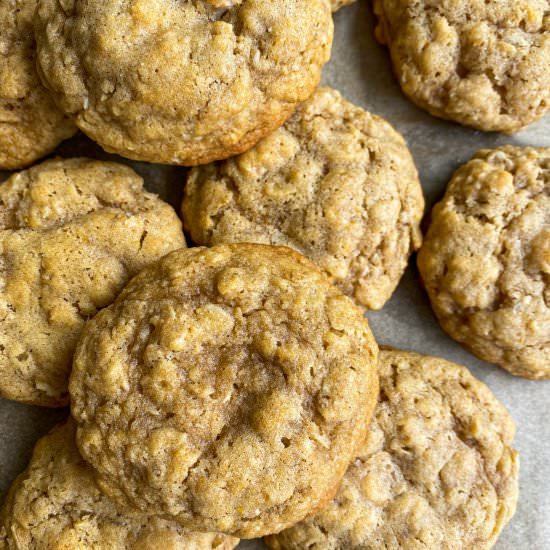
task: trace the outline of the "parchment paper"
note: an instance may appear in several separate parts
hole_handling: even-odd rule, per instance
[[[460,347],[441,330],[431,311],[426,295],[419,284],[413,258],[410,267],[395,294],[383,310],[368,315],[372,328],[379,342],[400,348],[443,357],[467,366],[475,376],[484,381],[507,407],[517,424],[516,446],[520,454],[521,468],[520,497],[517,513],[496,544],[497,550],[550,550],[550,424],[548,420],[550,382],[525,380],[513,377],[497,367],[482,362]],[[403,96],[391,72],[387,51],[373,40],[374,18],[366,1],[360,0],[357,4],[343,9],[335,15],[336,33],[332,59],[325,69],[324,83],[340,90],[347,99],[389,120],[406,138],[417,163],[427,201],[427,213],[434,202],[440,198],[453,171],[479,149],[508,143],[521,145],[550,146],[550,115],[514,136],[482,133],[437,119],[417,108]],[[27,464],[34,442],[57,422],[66,417],[67,410],[55,411],[26,406],[0,399],[0,501],[14,478]],[[147,187],[178,207],[185,170],[181,168],[150,165],[125,161],[139,171],[147,181]],[[102,158],[113,158],[81,135],[59,147],[57,154],[67,157],[78,155]],[[258,541],[241,542],[240,549],[257,550],[265,547]],[[9,174],[0,172],[0,181]]]

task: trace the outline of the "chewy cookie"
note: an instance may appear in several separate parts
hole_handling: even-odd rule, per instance
[[[379,41],[388,45],[396,74],[403,90],[414,102],[434,115],[487,131],[514,132],[544,115],[550,108],[550,20],[548,0],[374,0],[374,9],[380,20],[376,33]]]
[[[518,489],[518,458],[511,446],[515,430],[513,422],[504,408],[486,386],[474,378],[465,368],[442,359],[405,352],[383,350],[380,354],[380,395],[378,405],[364,445],[350,466],[333,501],[320,513],[279,534],[267,538],[268,546],[275,550],[376,550],[421,549],[484,550],[490,548],[515,511]]]
[[[35,48],[32,30],[32,19],[38,0],[0,0],[0,169],[13,169],[20,168],[49,153],[62,141],[76,132],[76,126],[58,110],[47,91],[41,84],[35,68]]]
[[[146,265],[173,250],[185,246],[181,224],[172,208],[154,195],[144,191],[142,179],[130,169],[120,164],[80,159],[50,161],[14,175],[0,186],[0,358],[0,396],[37,405],[62,406],[68,402],[67,383],[74,350],[84,322],[95,314],[97,310],[109,304],[130,278]]]
[[[434,207],[430,228],[418,257],[418,266],[434,310],[443,328],[454,338],[482,359],[498,365],[517,375],[529,378],[550,378],[550,148],[540,149],[507,146],[492,150],[483,150],[455,173],[441,202]]]
[[[321,88],[300,107],[284,126],[242,155],[225,161],[193,169],[188,177],[182,209],[186,227],[195,243],[207,245],[246,241],[289,246],[307,256],[323,269],[344,292],[369,309],[379,309],[389,299],[406,267],[409,255],[422,243],[419,225],[425,203],[414,163],[402,137],[385,121],[348,102],[335,90]]]
[[[276,532],[295,523],[330,500],[356,450],[363,441],[377,395],[377,347],[363,314],[310,262],[290,249],[252,244],[240,244],[175,251],[134,277],[115,302],[87,323],[76,352],[70,386],[73,414],[79,424],[77,441],[82,454],[98,471],[102,489],[118,500],[125,500],[140,508],[172,516],[191,530],[222,532],[248,538]]]
[[[238,540],[224,535],[187,532],[175,522],[118,509],[114,503],[100,491],[94,480],[94,473],[78,453],[75,443],[75,424],[70,420],[64,425],[56,428],[37,443],[29,465],[13,484],[0,513],[0,548],[7,550],[74,550],[78,549],[113,550],[229,550],[238,545]]]
[[[311,94],[319,81],[322,67],[328,61],[332,42],[333,26],[329,2],[322,0],[211,0],[164,2],[160,9],[157,0],[98,0],[93,2],[42,0],[37,13],[35,29],[38,48],[38,60],[42,75],[61,109],[75,118],[78,126],[105,149],[130,158],[162,163],[192,165],[228,157],[246,150],[283,123],[300,103]]]

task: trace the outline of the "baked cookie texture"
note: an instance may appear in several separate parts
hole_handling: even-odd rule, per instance
[[[35,47],[32,28],[32,19],[38,0],[0,0],[0,99],[0,169],[17,169],[29,164],[53,150],[60,142],[76,133],[76,127],[55,105],[48,92],[41,84],[35,68]]]
[[[81,453],[98,472],[101,488],[118,501],[171,516],[189,529],[219,532],[250,538],[276,532],[306,517],[331,499],[351,459],[364,439],[377,396],[377,347],[363,314],[310,262],[290,249],[251,244],[241,244],[175,251],[135,276],[113,304],[87,323],[77,349],[70,384],[73,415],[79,424],[77,440]]]
[[[376,36],[380,42],[388,45],[396,74],[404,93],[418,105],[434,115],[487,131],[515,132],[548,112],[550,104],[550,20],[548,0],[374,0],[374,9],[379,18]]]
[[[507,146],[492,150],[483,150],[455,173],[441,202],[433,208],[431,224],[423,246],[418,255],[418,266],[434,310],[444,330],[479,357],[504,368],[513,374],[529,378],[550,378],[550,148],[541,149]]]
[[[359,304],[370,309],[380,309],[391,295],[405,270],[409,256],[421,243],[420,221],[423,213],[424,201],[415,165],[403,139],[387,122],[344,100],[338,92],[329,88],[321,88],[297,110],[285,125],[244,154],[221,162],[195,168],[189,173],[182,207],[184,223],[194,242],[206,245],[246,241],[289,246],[307,256],[323,269],[335,284]]]
[[[35,29],[38,48],[38,63],[45,83],[52,91],[60,108],[75,118],[78,127],[107,150],[134,159],[160,163],[192,165],[228,157],[246,150],[283,123],[300,103],[312,93],[319,81],[322,67],[329,59],[333,34],[331,11],[328,0],[206,0],[163,3],[160,9],[157,0],[101,0],[92,2],[43,0],[37,12]]]
[[[84,322],[95,314],[98,309],[110,304],[127,281],[142,268],[171,251],[185,245],[180,221],[171,207],[143,189],[143,180],[129,168],[119,164],[82,159],[62,160],[49,161],[14,175],[0,186],[0,358],[0,396],[36,405],[61,406],[68,403],[68,378],[74,350]]]
[[[513,422],[504,408],[486,386],[474,378],[465,368],[442,359],[394,350],[383,350],[380,354],[379,368],[381,389],[376,412],[364,445],[350,466],[333,501],[320,513],[279,534],[267,538],[268,546],[275,550],[378,550],[421,549],[485,550],[492,547],[501,531],[515,512],[518,490],[518,456],[511,446],[515,430]]]
[[[70,420],[65,424],[56,428],[37,443],[29,466],[13,483],[0,514],[0,547],[10,550],[56,550],[79,549],[110,550],[156,550],[160,548],[168,550],[229,550],[237,546],[238,539],[219,534],[187,532],[175,522],[155,517],[147,517],[137,512],[122,511],[107,497],[101,492],[94,480],[94,473],[78,453],[75,443],[75,424]]]

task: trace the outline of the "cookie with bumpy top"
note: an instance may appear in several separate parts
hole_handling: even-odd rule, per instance
[[[267,540],[268,546],[275,550],[329,549],[334,550],[393,550],[414,548],[480,550],[491,548],[503,528],[515,512],[518,489],[518,458],[511,446],[515,428],[507,412],[487,387],[472,376],[465,368],[442,359],[394,350],[381,350],[379,365],[381,391],[376,411],[364,445],[350,466],[334,499],[322,512]]]
[[[117,500],[130,502],[145,512],[151,510],[174,517],[189,529],[219,532],[249,538],[279,531],[304,518],[331,498],[358,446],[363,442],[377,394],[377,347],[363,314],[312,263],[288,248],[251,244],[238,244],[176,251],[139,273],[112,304],[87,323],[77,349],[70,384],[72,411],[78,423],[77,442],[84,457],[97,470],[102,489]]]
[[[55,428],[36,444],[29,466],[14,482],[0,512],[0,547],[9,550],[63,550],[81,548],[100,550],[156,550],[160,548],[168,550],[230,550],[238,544],[238,540],[224,535],[189,532],[173,521],[154,517],[147,517],[137,511],[120,510],[107,496],[103,495],[94,480],[94,473],[78,453],[75,443],[75,424],[70,420],[65,424]]]
[[[0,0],[0,27],[2,31],[0,35],[0,169],[17,169],[29,164],[53,150],[60,142],[76,133],[76,127],[55,105],[48,92],[41,84],[35,68],[35,47],[32,29],[32,19],[38,0]]]
[[[193,240],[204,245],[246,241],[290,246],[307,256],[323,269],[344,292],[369,309],[380,309],[395,289],[406,266],[410,253],[421,245],[419,225],[425,203],[413,160],[402,137],[384,120],[348,102],[335,90],[321,88],[299,108],[284,126],[242,155],[225,161],[193,169],[188,178],[182,207],[184,222]]]
[[[550,109],[550,19],[547,0],[375,0],[374,9],[379,18],[376,34],[379,41],[388,45],[396,74],[404,93],[418,105],[434,115],[487,131],[515,132],[544,115]]]
[[[14,175],[0,186],[0,352],[0,396],[36,405],[63,406],[68,402],[68,378],[74,350],[84,322],[104,306],[109,305],[128,280],[142,268],[171,251],[186,245],[180,222],[172,208],[154,195],[144,191],[142,179],[131,169],[119,164],[81,159],[49,161]]]
[[[329,59],[333,33],[330,5],[326,0],[207,0],[159,3],[155,0],[100,0],[95,2],[42,0],[37,13],[35,30],[41,74],[60,108],[75,118],[79,128],[107,150],[134,159],[160,163],[194,165],[228,157],[246,150],[281,125],[314,90],[319,81],[322,67]]]
[[[433,308],[444,330],[480,358],[503,367],[513,374],[533,379],[550,378],[550,148],[526,148],[506,146],[492,150],[482,150],[455,173],[441,202],[435,206],[426,239],[418,257],[418,266]]]

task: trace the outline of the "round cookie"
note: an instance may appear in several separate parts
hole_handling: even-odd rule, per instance
[[[430,228],[418,257],[418,266],[434,310],[444,330],[480,358],[503,367],[513,374],[533,379],[550,378],[550,148],[540,149],[506,146],[493,150],[483,150],[455,173],[441,202],[434,207]]]
[[[246,150],[281,125],[291,114],[297,105],[312,93],[319,81],[322,67],[329,59],[333,33],[333,25],[329,3],[325,0],[208,0],[163,3],[161,10],[156,0],[99,0],[95,2],[43,0],[37,12],[35,31],[38,48],[38,61],[43,80],[52,91],[59,107],[75,118],[78,127],[107,150],[134,159],[160,163],[194,165],[228,157]]]
[[[0,186],[0,358],[0,396],[42,406],[62,406],[68,403],[68,377],[76,344],[85,321],[94,315],[98,309],[110,304],[127,281],[142,268],[173,250],[185,246],[181,224],[172,208],[154,195],[144,191],[142,179],[128,167],[119,164],[82,159],[49,161],[14,175]]]
[[[548,13],[548,0],[425,0],[374,0],[374,9],[379,18],[376,34],[379,41],[388,45],[396,74],[404,93],[418,105],[434,115],[485,131],[515,132],[544,115],[550,109],[550,17]]]
[[[359,304],[370,309],[380,309],[391,295],[405,270],[410,253],[421,245],[419,225],[425,204],[414,163],[403,139],[386,121],[348,102],[335,90],[321,88],[297,110],[284,126],[242,155],[225,161],[193,169],[188,177],[182,208],[185,225],[195,243],[207,245],[246,241],[289,246],[307,256],[323,269],[335,284]]]
[[[331,499],[352,457],[364,438],[377,395],[377,347],[363,314],[310,262],[288,248],[248,244],[237,244],[175,251],[137,275],[112,304],[87,323],[77,349],[70,384],[72,411],[79,425],[76,441],[85,459],[96,468],[102,489],[117,500],[174,517],[190,530],[221,532],[247,538],[276,532],[297,522]]]
[[[9,550],[57,550],[78,549],[111,550],[156,550],[160,548],[168,550],[229,550],[237,546],[239,540],[223,535],[187,532],[175,522],[155,517],[148,517],[136,512],[121,511],[108,497],[102,494],[94,480],[94,473],[78,453],[75,443],[75,425],[70,419],[66,424],[55,428],[38,442],[29,465],[13,484],[0,513],[0,547]]]
[[[60,142],[76,133],[76,126],[58,110],[46,89],[41,84],[35,68],[35,47],[32,30],[32,19],[38,0],[0,0],[0,101],[0,170],[21,168],[52,151]]]
[[[474,378],[465,368],[441,359],[407,352],[382,350],[379,365],[381,390],[377,408],[366,440],[356,459],[352,462],[333,501],[320,513],[279,534],[267,538],[268,546],[275,550],[372,550],[425,549],[482,550],[491,548],[503,528],[515,512],[518,489],[518,456],[511,446],[515,430],[513,422],[504,408],[486,386]]]

